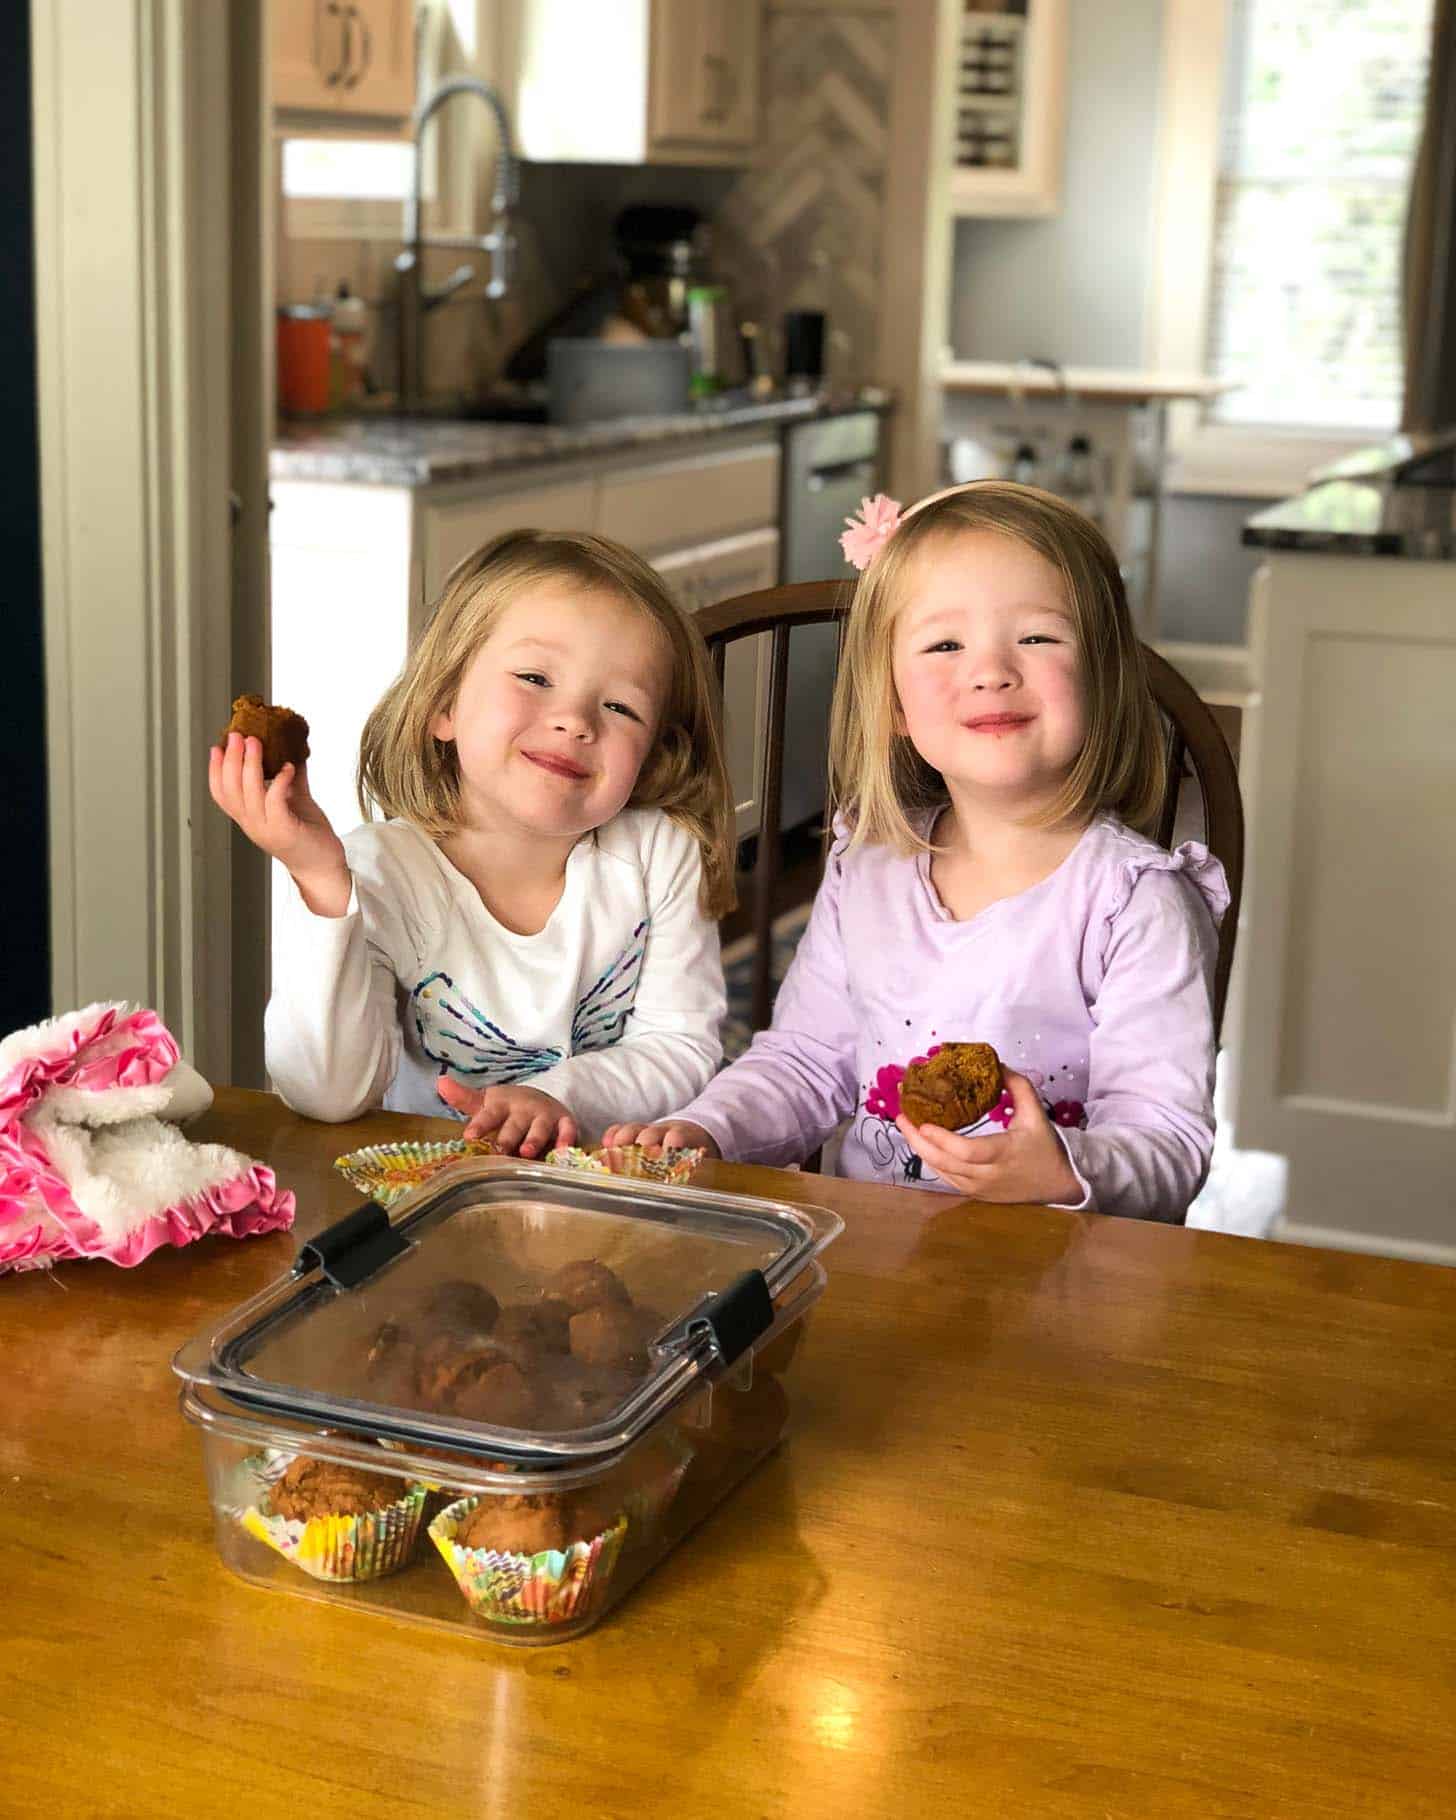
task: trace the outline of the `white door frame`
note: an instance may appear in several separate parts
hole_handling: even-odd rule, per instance
[[[177,0],[36,0],[32,16],[38,382],[50,809],[53,1009],[120,997],[156,1007],[191,1059],[214,1079],[230,1078],[231,836],[206,796],[205,746],[225,715],[232,667],[231,430],[230,35],[232,7]]]

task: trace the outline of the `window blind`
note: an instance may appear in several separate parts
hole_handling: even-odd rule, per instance
[[[1209,320],[1209,371],[1238,386],[1212,409],[1219,422],[1388,432],[1397,422],[1402,382],[1399,282],[1405,210],[1422,120],[1431,41],[1433,0],[1232,0],[1224,87]]]

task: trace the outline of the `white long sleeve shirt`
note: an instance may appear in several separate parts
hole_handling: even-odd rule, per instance
[[[619,1118],[656,1118],[700,1092],[721,1060],[719,1026],[725,1004],[717,928],[698,909],[701,858],[695,839],[658,810],[628,810],[578,843],[568,859],[562,896],[545,927],[534,935],[518,935],[495,920],[473,886],[426,835],[404,821],[364,824],[343,841],[354,883],[347,914],[337,919],[312,914],[281,867],[277,886],[289,899],[265,1024],[266,1062],[277,1091],[294,1110],[322,1120],[345,1121],[372,1107],[444,1116],[435,1085],[443,1071],[470,1087],[523,1082],[562,1101],[588,1141]]]

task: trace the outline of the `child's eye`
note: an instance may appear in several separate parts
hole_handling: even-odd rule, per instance
[[[938,641],[925,649],[927,654],[956,651],[962,648],[959,641],[947,638]]]
[[[516,672],[514,674],[517,680],[539,687],[546,687],[550,684],[544,674],[537,672]]]
[[[1057,643],[1061,642],[1055,635],[1044,633],[1024,635],[1019,642],[1025,644]]]
[[[635,721],[640,721],[640,717],[630,705],[619,701],[609,701],[604,704],[609,711]]]

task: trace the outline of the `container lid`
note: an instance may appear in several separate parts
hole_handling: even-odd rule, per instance
[[[191,1384],[211,1387],[242,1408],[420,1447],[455,1449],[480,1456],[563,1465],[617,1451],[785,1322],[819,1251],[843,1229],[838,1217],[820,1208],[562,1170],[491,1156],[454,1164],[386,1212],[371,1201],[302,1245],[292,1270],[179,1351],[173,1369]]]

